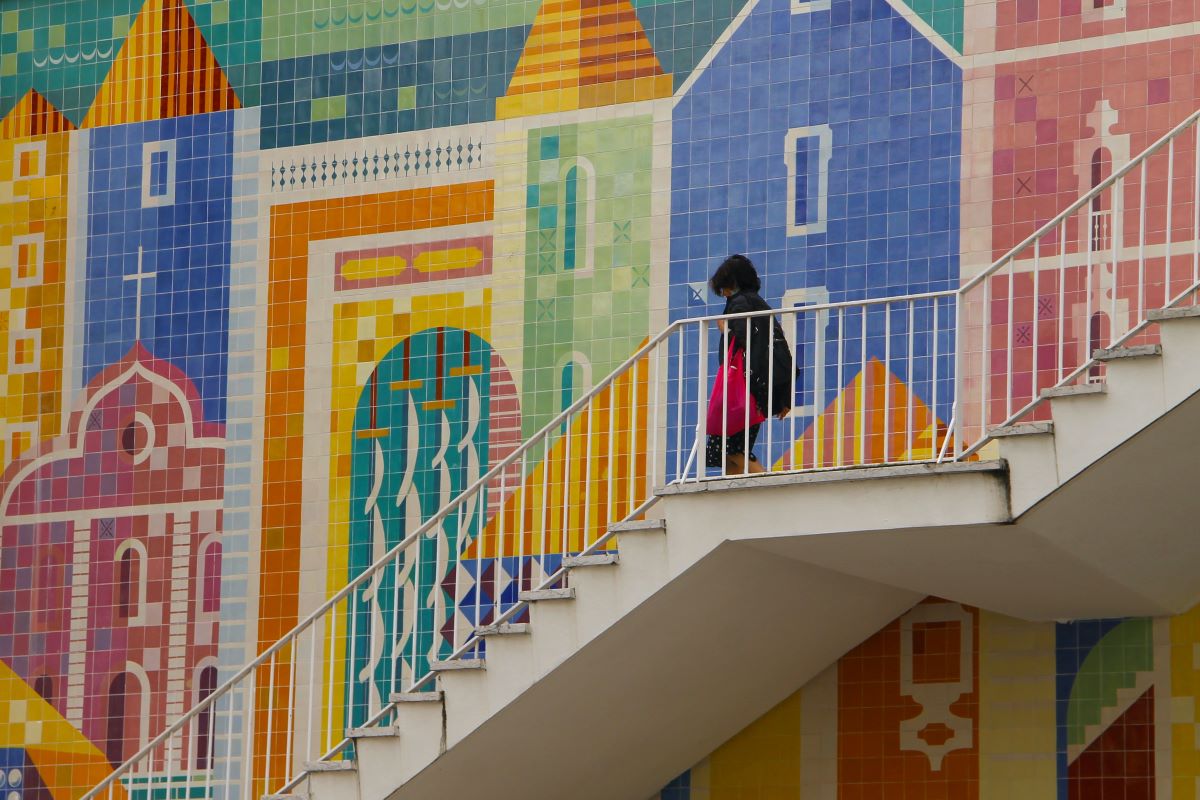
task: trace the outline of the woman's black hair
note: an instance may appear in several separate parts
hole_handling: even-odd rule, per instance
[[[725,259],[713,274],[709,282],[709,286],[714,293],[720,294],[721,290],[727,288],[738,290],[760,291],[761,285],[759,276],[752,262],[745,256],[738,254],[734,254]]]

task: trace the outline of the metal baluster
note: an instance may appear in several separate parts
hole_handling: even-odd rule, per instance
[[[768,332],[768,371],[766,419],[765,423],[767,435],[765,446],[765,456],[767,460],[768,472],[773,464],[773,435],[775,410],[774,385],[774,354],[776,331],[776,320],[774,316],[766,317]]]
[[[264,788],[269,794],[272,771],[272,745],[274,706],[274,699],[276,663],[276,654],[273,653],[269,661],[268,670],[268,694],[266,728],[265,758],[264,771]]]
[[[721,431],[721,452],[720,456],[722,477],[727,477],[727,446],[728,428],[727,424],[728,416],[728,374],[729,362],[733,359],[729,358],[729,320],[725,320],[722,338],[722,347],[718,364],[724,379],[722,384]]]
[[[862,434],[859,438],[858,446],[859,454],[858,464],[867,464],[866,451],[867,427],[866,398],[867,376],[866,368],[867,358],[867,346],[868,306],[863,306],[861,310],[860,345],[859,398],[857,412],[862,420]]]
[[[789,414],[790,433],[788,446],[789,450],[789,462],[793,470],[799,468],[795,462],[796,444],[797,437],[796,433],[797,405],[796,389],[797,363],[800,344],[800,335],[803,329],[798,323],[800,313],[793,311],[787,315],[794,333],[791,357],[791,371],[789,375],[789,394],[790,404],[792,408]],[[820,432],[820,398],[816,396],[820,384],[819,380],[814,380],[814,430],[816,434],[815,439],[818,454],[820,450],[819,436]],[[814,323],[814,328],[819,328],[819,314]],[[815,458],[813,466],[819,466]]]
[[[1031,400],[1036,399],[1039,392],[1039,354],[1040,312],[1039,308],[1040,296],[1040,249],[1041,237],[1033,242],[1034,252],[1033,283],[1032,316],[1032,365]]]
[[[525,562],[525,499],[527,493],[524,488],[524,482],[527,471],[528,449],[521,455],[521,466],[518,478],[518,486],[516,490],[518,495],[517,544],[517,596],[525,587],[524,579],[526,567]]]
[[[550,503],[550,439],[548,434],[543,437],[543,475],[541,499],[540,558],[541,580],[542,584],[549,575],[547,563],[548,511]]]
[[[931,440],[931,456],[936,458],[942,451],[943,442],[938,442],[938,388],[939,338],[940,338],[938,297],[931,300],[932,312],[932,341],[931,345],[932,361],[931,369],[932,381],[931,398],[932,402],[931,411],[931,417],[934,435]],[[951,434],[948,428],[947,437]]]
[[[580,413],[586,415],[585,455],[583,469],[584,492],[583,525],[581,539],[581,548],[585,549],[590,545],[588,540],[590,533],[591,518],[592,478],[592,454],[593,404],[590,400]]]
[[[292,777],[292,768],[294,729],[294,709],[296,698],[295,685],[297,646],[299,635],[290,644],[288,696],[288,709],[285,746],[284,783]]]
[[[506,471],[502,469],[499,475],[500,480],[499,497],[497,504],[498,530],[495,576],[493,622],[504,612],[503,599],[500,583],[500,575],[503,570],[505,551],[507,546],[506,505],[505,501],[506,491]],[[481,551],[485,544],[485,527],[483,523],[485,517],[480,517],[479,532],[476,537],[476,546],[477,552]],[[518,593],[520,586],[518,578]],[[519,574],[520,570],[513,570]]]
[[[333,671],[335,661],[337,629],[336,603],[330,610],[330,636],[329,657],[326,664],[330,673],[330,678],[327,689],[326,720],[326,744],[322,751],[327,751],[333,747],[333,727],[334,689]],[[349,598],[346,598],[346,608],[350,608]],[[415,671],[415,658],[414,660],[414,673]]]
[[[1015,323],[1014,314],[1016,282],[1015,259],[1009,259],[1008,264],[1009,274],[1008,278],[1006,336],[1006,373],[1005,420],[1011,417],[1013,409],[1013,357],[1015,346]]]
[[[697,325],[699,359],[698,364],[698,418],[694,445],[693,450],[696,454],[696,472],[697,480],[705,476],[706,465],[705,454],[705,440],[708,392],[707,387],[707,344],[708,332],[707,323],[702,322]]]
[[[915,460],[913,451],[914,437],[914,398],[916,385],[915,374],[914,348],[915,308],[914,301],[909,300],[907,306],[907,326],[908,330],[906,370],[909,386],[907,393],[906,422],[906,460],[911,461]]]
[[[249,673],[249,684],[246,695],[247,696],[246,711],[248,717],[245,728],[247,732],[246,739],[247,755],[247,773],[244,777],[243,788],[243,800],[250,800],[254,781],[254,729],[256,700],[255,692],[257,668]]]
[[[1167,287],[1164,292],[1164,299],[1170,298],[1170,280],[1172,273],[1173,205],[1175,140],[1173,139],[1169,142],[1168,153],[1168,169],[1165,244],[1165,270],[1167,277]],[[1139,273],[1139,308],[1138,323],[1142,321],[1144,313],[1144,305],[1142,296],[1144,280],[1144,271]],[[1143,215],[1144,216],[1145,201],[1143,197]]]
[[[745,405],[742,433],[744,446],[742,458],[743,468],[743,475],[749,474],[749,466],[751,453],[750,440],[750,412],[751,404],[756,402],[750,392],[750,370],[752,347],[752,330],[754,318],[743,317],[746,327],[745,351],[743,355],[744,368],[743,372]]]
[[[561,519],[562,528],[561,537],[561,553],[564,558],[569,554],[569,534],[571,502],[571,455],[573,434],[569,416],[568,420],[564,423],[565,431],[563,435],[565,439],[563,464],[562,499],[563,509]]]
[[[675,396],[676,400],[676,419],[675,478],[681,481],[686,477],[682,475],[683,433],[683,420],[685,404],[684,385],[684,353],[686,342],[685,328],[681,328],[679,337]],[[608,525],[612,524],[610,508]],[[703,385],[698,391],[703,392]],[[610,449],[610,465],[611,463],[611,447]]]
[[[844,335],[845,307],[838,307],[837,352],[837,394],[836,415],[834,424],[835,430],[835,466],[842,466],[844,457],[845,411],[844,370],[844,349],[845,339]]]
[[[630,368],[630,411],[629,415],[630,431],[629,489],[628,494],[628,507],[624,515],[631,514],[636,507],[640,504],[635,493],[637,470],[638,439],[637,435],[638,419],[637,415],[639,361],[634,361]]]
[[[1147,165],[1148,159],[1143,159],[1140,166],[1138,241],[1138,283],[1137,306],[1137,319],[1141,321],[1144,305],[1145,261],[1147,186]],[[1167,286],[1166,295],[1169,296],[1170,274],[1171,270],[1169,244],[1165,254],[1165,267]],[[1167,235],[1169,241],[1169,229]]]
[[[891,426],[891,366],[890,362],[891,354],[891,304],[885,302],[882,307],[884,314],[884,334],[885,338],[884,357],[884,377],[883,442],[882,441],[883,464],[890,463],[890,443],[889,439]],[[864,409],[864,422],[866,417]]]
[[[1058,288],[1057,329],[1057,362],[1058,372],[1055,384],[1062,380],[1066,376],[1065,353],[1065,333],[1064,329],[1066,308],[1066,299],[1065,288],[1067,273],[1067,260],[1066,262],[1068,220],[1063,220],[1060,238],[1060,267],[1057,280]]]
[[[1122,212],[1124,179],[1118,179],[1113,185],[1114,192],[1113,207],[1113,218],[1111,242],[1112,274],[1112,280],[1110,298],[1110,322],[1109,341],[1106,347],[1116,340],[1117,332],[1117,305],[1119,281],[1119,241],[1122,237],[1123,225]],[[1090,351],[1087,355],[1089,360],[1093,357]]]
[[[308,729],[306,733],[305,760],[313,758],[312,746],[315,723],[314,716],[314,703],[316,671],[316,653],[319,646],[319,640],[317,634],[318,625],[322,622],[323,618],[315,621],[311,631],[312,644],[310,650],[306,721]],[[398,668],[397,664],[393,668],[393,679],[392,692],[396,692],[395,683],[395,672]],[[395,665],[394,644],[392,660]]]

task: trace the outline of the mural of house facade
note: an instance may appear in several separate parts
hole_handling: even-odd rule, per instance
[[[776,308],[955,289],[1197,108],[1195,4],[1126,0],[516,0],[429,1],[118,0],[107,4],[0,0],[0,791],[6,799],[77,797],[600,381],[670,322],[720,310],[705,281],[725,255],[752,257]],[[1034,624],[929,597],[662,790],[661,797],[1194,797],[1197,787],[1195,616]],[[370,718],[392,687],[448,654],[454,631],[491,620],[497,604],[558,563],[582,524],[555,513],[520,559],[496,557],[510,517],[537,503],[595,503],[587,518],[601,526],[633,502],[633,481],[647,469],[645,420],[618,410],[650,394],[635,372],[600,395],[595,430],[613,430],[604,493],[566,482],[592,430],[568,429],[512,466],[499,487],[430,536],[405,570],[355,592],[339,625],[372,625],[401,607],[420,609],[393,658],[346,648],[326,733]],[[822,465],[833,436],[853,439],[871,409],[844,400],[884,392],[911,399],[909,429],[892,431],[916,455],[951,418],[949,341],[904,371],[887,362],[888,340],[833,317],[788,335],[810,372],[798,392],[790,432],[767,453],[776,468]],[[1179,254],[1194,240],[1191,206],[1144,229],[1114,208],[1090,207],[1061,249],[1074,303],[1092,286],[1129,315],[1131,249],[1148,245],[1160,295],[1192,273]],[[199,777],[226,745],[209,718],[192,727],[171,771],[181,797],[220,796]],[[1102,315],[1070,336],[1078,359],[1100,332],[1130,323]],[[853,370],[830,369],[832,336],[860,341]],[[1194,149],[1180,150],[1177,181],[1195,181]],[[1033,328],[1058,312],[1033,306],[1015,323]],[[1151,204],[1169,205],[1163,178],[1146,187]],[[687,397],[663,399],[686,416]]]

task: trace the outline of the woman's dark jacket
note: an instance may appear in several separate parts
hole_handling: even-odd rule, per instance
[[[750,392],[765,416],[773,416],[793,405],[794,385],[792,358],[781,328],[772,315],[762,315],[757,317],[726,320],[729,335],[735,349],[746,353],[747,322],[750,322],[749,338],[750,350],[747,360],[750,382]],[[742,290],[728,298],[723,314],[734,314],[771,309],[757,292]],[[726,344],[723,339],[718,343],[721,348],[720,361],[724,361]],[[770,410],[768,410],[768,382],[772,382]]]

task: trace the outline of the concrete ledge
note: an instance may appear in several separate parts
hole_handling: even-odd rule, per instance
[[[521,601],[532,602],[551,600],[570,600],[575,598],[575,592],[574,588],[562,588],[558,589],[548,589],[525,591],[519,593],[518,598]]]
[[[604,553],[595,555],[581,556],[568,556],[563,559],[562,566],[566,568],[589,567],[598,566],[615,565],[619,563],[619,557],[617,553]]]
[[[343,760],[344,761],[318,761],[306,763],[305,770],[309,772],[346,772],[355,771],[357,768],[356,762]]]
[[[1151,310],[1147,316],[1148,321],[1159,322],[1177,319],[1200,318],[1200,306],[1188,306],[1173,308]]]
[[[531,625],[528,623],[503,623],[499,625],[486,625],[476,628],[475,635],[482,637],[497,635],[526,635],[531,633]]]
[[[399,729],[395,726],[377,726],[375,727],[366,727],[349,729],[346,733],[347,738],[356,739],[371,738],[394,737],[399,735]]]
[[[633,520],[615,524],[609,528],[610,531],[618,534],[642,532],[666,532],[666,520]]]
[[[886,466],[855,466],[814,472],[768,473],[748,477],[716,478],[680,484],[671,484],[657,489],[656,493],[663,496],[689,494],[706,492],[812,484],[874,480],[890,478],[919,477],[980,473],[1005,473],[1008,466],[1001,460],[975,462],[948,462],[941,464],[930,463]]]
[[[443,698],[442,691],[415,692],[400,692],[392,693],[389,697],[389,702],[396,703],[410,703],[441,702]]]
[[[1097,395],[1105,394],[1107,390],[1106,385],[1101,383],[1090,383],[1086,384],[1074,384],[1065,386],[1049,388],[1042,391],[1040,396],[1047,399]]]
[[[1002,438],[1029,435],[1052,434],[1054,429],[1051,420],[1042,422],[1022,423],[997,428],[989,432],[990,438]]]
[[[1097,361],[1106,362],[1121,359],[1131,358],[1154,357],[1161,356],[1162,350],[1161,345],[1142,345],[1130,347],[1120,347],[1108,349],[1099,349],[1094,352],[1093,356]]]
[[[476,658],[474,659],[458,659],[442,661],[430,661],[430,667],[431,671],[439,671],[480,670],[486,669],[486,664],[484,659]]]

